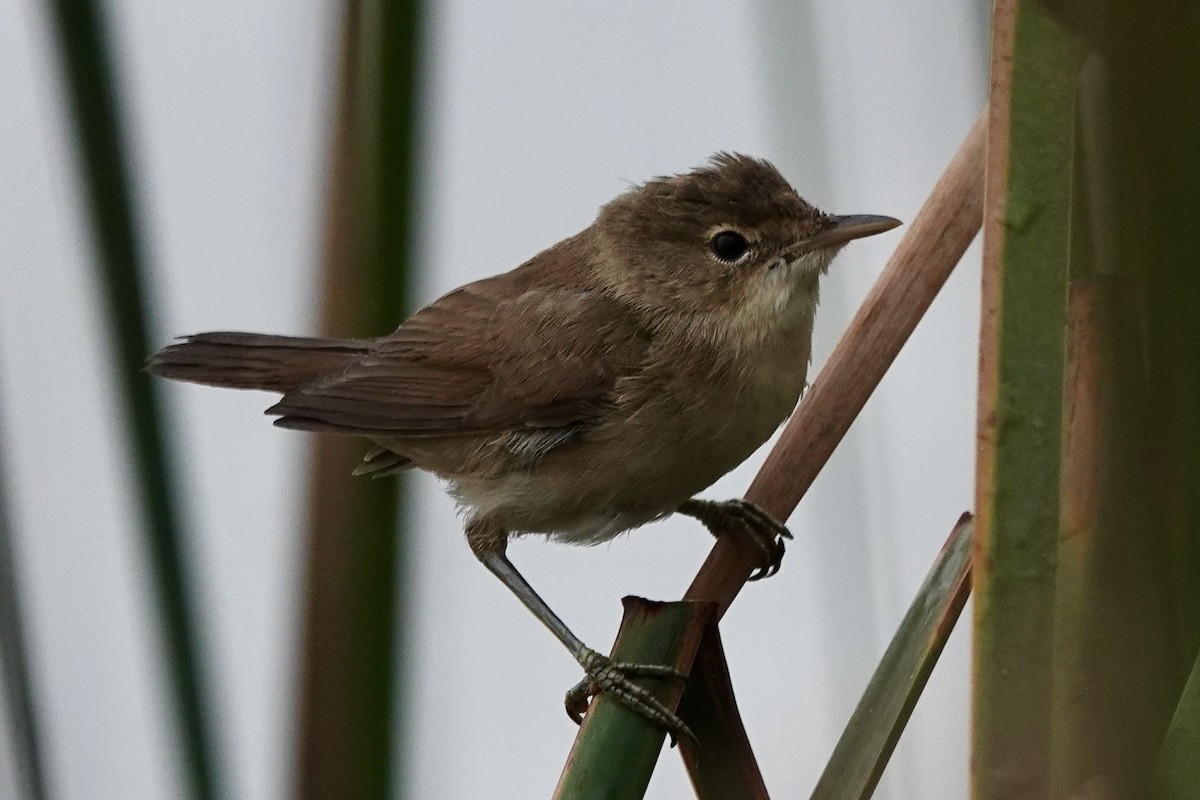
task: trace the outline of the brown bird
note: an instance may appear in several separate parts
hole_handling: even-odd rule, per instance
[[[733,530],[762,553],[758,578],[777,571],[787,529],[743,499],[717,502],[693,497],[751,455],[792,411],[806,383],[819,278],[845,243],[899,226],[892,217],[827,215],[804,201],[769,162],[724,152],[690,173],[652,179],[603,206],[593,224],[509,272],[458,288],[413,315],[390,335],[370,340],[304,338],[243,333],[207,333],[183,338],[152,357],[148,369],[164,377],[218,386],[279,392],[283,398],[268,410],[279,427],[366,437],[376,443],[355,474],[387,475],[415,467],[442,477],[467,515],[466,536],[472,551],[568,648],[595,687],[676,734],[691,735],[682,721],[630,678],[677,676],[664,666],[616,664],[583,644],[535,592],[504,554],[509,537],[532,533],[590,545],[676,512],[695,517],[712,530]]]

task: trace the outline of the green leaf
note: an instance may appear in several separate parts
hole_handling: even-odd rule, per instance
[[[954,529],[915,597],[849,721],[812,795],[813,800],[857,800],[871,796],[935,664],[970,593],[971,546],[974,526],[969,514],[964,514]]]
[[[157,387],[142,367],[151,350],[149,312],[144,291],[145,261],[132,199],[132,192],[103,19],[94,0],[50,0],[49,5],[57,31],[66,92],[71,112],[84,192],[90,213],[99,281],[105,298],[117,386],[123,408],[137,496],[143,512],[146,549],[152,570],[166,649],[166,660],[186,758],[185,776],[193,796],[205,800],[219,796],[216,765],[197,649],[195,614],[180,546],[181,521],[176,498],[176,481],[164,434],[164,414]]]
[[[1200,659],[1197,659],[1164,738],[1153,773],[1155,796],[1161,800],[1192,800],[1200,796]]]
[[[1060,536],[1060,486],[1065,370],[1065,331],[1072,189],[1076,61],[1074,40],[1053,12],[1036,0],[999,0],[995,5],[984,236],[983,299],[980,366],[976,516],[972,789],[976,800],[1049,797],[1057,547]]]
[[[314,442],[313,468],[309,478],[309,536],[303,642],[297,795],[307,800],[387,797],[403,784],[404,723],[403,662],[405,553],[410,533],[402,476],[375,480],[350,475],[370,445],[364,439],[320,436]],[[408,282],[413,260],[409,245],[413,235],[421,5],[417,0],[349,0],[346,4],[328,192],[321,326],[323,335],[371,338],[393,331],[408,311]]]
[[[42,800],[48,796],[41,754],[41,742],[32,683],[29,669],[19,577],[3,472],[0,467],[0,684],[4,692],[4,702],[9,718],[16,784],[21,796],[34,800]]]

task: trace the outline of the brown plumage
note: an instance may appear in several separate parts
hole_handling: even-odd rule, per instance
[[[166,377],[213,385],[281,392],[283,398],[268,410],[280,427],[367,437],[375,443],[359,471],[386,475],[415,465],[444,477],[469,515],[467,537],[476,555],[523,599],[595,678],[603,666],[542,603],[503,555],[509,535],[539,532],[578,542],[597,542],[680,509],[711,525],[735,521],[767,541],[765,559],[777,568],[784,528],[745,504],[689,500],[761,446],[793,408],[805,384],[819,278],[844,242],[898,225],[886,217],[838,217],[822,213],[799,197],[770,163],[748,157],[718,153],[710,164],[690,173],[654,179],[605,205],[592,225],[509,272],[454,290],[409,318],[392,334],[366,342],[223,333],[189,336],[152,357],[149,368]],[[679,732],[680,722],[638,694],[629,705]],[[608,687],[625,694],[638,688],[621,677]]]
[[[354,340],[320,339],[235,332],[211,332],[188,337],[158,352],[147,364],[151,372],[174,379],[221,387],[286,392],[336,370],[367,352],[368,343]]]

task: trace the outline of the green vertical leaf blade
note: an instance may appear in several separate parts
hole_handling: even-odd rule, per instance
[[[1139,268],[1115,247],[1114,233],[1120,229],[1122,192],[1114,191],[1113,108],[1109,67],[1095,52],[1086,61],[1079,78],[1074,206],[1067,330],[1067,369],[1061,495],[1062,534],[1058,547],[1052,724],[1052,793],[1064,798],[1099,787],[1116,796],[1142,796],[1145,778],[1182,685],[1175,606],[1171,584],[1171,555],[1163,511],[1156,494],[1155,457],[1150,448],[1152,419],[1142,322],[1144,290]]]
[[[1139,5],[1111,1],[1100,5],[1108,79],[1111,83],[1111,116],[1102,121],[1113,139],[1113,157],[1103,166],[1115,208],[1114,244],[1125,280],[1119,287],[1120,296],[1138,311],[1122,331],[1121,340],[1131,339],[1145,366],[1133,372],[1145,383],[1138,410],[1143,419],[1135,431],[1142,438],[1144,485],[1155,510],[1150,533],[1166,539],[1167,575],[1160,581],[1170,593],[1170,607],[1145,622],[1174,629],[1173,641],[1153,656],[1171,668],[1147,675],[1136,699],[1160,714],[1137,728],[1152,749],[1154,787],[1164,798],[1200,797],[1200,587],[1200,388],[1200,274],[1193,226],[1200,212],[1200,105],[1193,100],[1200,95],[1200,15],[1192,0],[1161,0],[1149,14]]]
[[[972,783],[975,800],[1049,797],[1050,778],[1052,667],[1062,437],[1065,329],[1073,158],[1075,61],[1074,42],[1053,13],[1036,0],[998,0],[994,14],[992,76],[984,232],[984,270],[976,508],[974,693]]]
[[[362,439],[323,436],[316,441],[310,485],[310,521],[297,794],[303,798],[378,798],[391,795],[402,783],[403,735],[402,661],[404,553],[409,535],[401,478],[374,480],[350,475],[370,445]],[[371,338],[392,331],[409,311],[408,280],[412,264],[410,243],[416,222],[412,214],[415,187],[421,8],[417,0],[349,0],[346,5],[327,211],[325,270],[321,316],[322,334]]]
[[[107,307],[112,356],[125,417],[138,500],[145,520],[146,545],[153,572],[175,709],[181,726],[186,765],[185,774],[192,796],[206,800],[219,796],[208,715],[198,661],[195,615],[180,547],[180,517],[176,500],[174,475],[164,436],[164,415],[157,388],[142,368],[151,347],[144,284],[144,259],[135,213],[105,29],[100,11],[93,0],[49,0],[48,5],[57,33],[66,93],[70,108],[83,188],[90,214],[97,268]]]

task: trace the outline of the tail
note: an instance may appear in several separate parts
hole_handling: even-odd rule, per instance
[[[162,377],[220,387],[287,392],[341,367],[366,353],[369,346],[368,341],[307,338],[233,332],[210,332],[186,337],[164,348],[148,360],[147,370]]]

